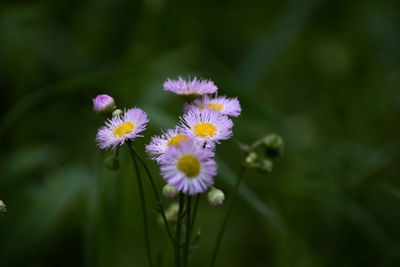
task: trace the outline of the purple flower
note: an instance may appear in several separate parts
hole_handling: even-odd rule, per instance
[[[153,136],[149,145],[146,146],[146,150],[148,154],[149,154],[151,159],[155,160],[159,163],[161,163],[165,160],[163,158],[165,153],[168,149],[170,146],[174,146],[179,145],[180,142],[189,140],[189,137],[188,137],[182,133],[182,129],[178,127],[174,128],[176,129],[169,129],[164,133],[160,136]]]
[[[195,78],[187,81],[178,76],[178,80],[172,80],[168,79],[164,82],[163,86],[165,90],[175,93],[179,95],[190,97],[193,99],[199,96],[206,94],[211,94],[215,93],[218,89],[215,85],[211,80],[204,80]]]
[[[102,95],[97,95],[96,98],[93,99],[93,110],[97,112],[104,115],[110,115],[112,111],[113,111],[115,107],[115,103],[113,98],[111,96],[104,94],[100,94]]]
[[[213,178],[217,173],[217,166],[214,160],[211,158],[213,154],[210,150],[202,148],[197,144],[191,141],[185,141],[176,146],[171,146],[166,153],[167,162],[163,163],[161,167],[161,174],[167,183],[175,187],[177,190],[187,194],[192,195],[204,192],[215,182]]]
[[[185,109],[186,110],[197,109],[201,109],[202,110],[206,108],[220,112],[223,115],[231,116],[236,117],[240,115],[241,111],[241,107],[239,102],[237,98],[227,98],[226,96],[222,96],[213,98],[207,95],[205,95],[200,99],[196,99],[193,103],[192,105],[187,106],[186,104]]]
[[[100,128],[97,134],[96,139],[100,148],[105,149],[112,147],[112,149],[116,149],[119,145],[123,145],[126,141],[135,139],[137,137],[141,137],[143,136],[138,134],[146,129],[146,125],[149,121],[145,112],[138,108],[134,108],[125,110],[123,115],[118,115],[113,117],[106,122],[106,126]]]
[[[192,138],[198,142],[202,144],[207,144],[207,147],[212,147],[215,143],[219,143],[220,140],[224,140],[229,139],[232,135],[233,121],[226,116],[222,115],[217,111],[208,109],[200,110],[196,109],[190,111],[181,117],[181,121],[183,133]]]

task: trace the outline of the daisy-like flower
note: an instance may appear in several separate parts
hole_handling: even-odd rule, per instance
[[[168,158],[168,162],[161,165],[161,174],[167,183],[175,187],[177,190],[190,195],[201,193],[207,190],[214,182],[213,178],[217,173],[217,167],[215,161],[210,158],[213,154],[210,150],[202,148],[197,144],[189,140],[189,141],[182,142],[178,145],[169,148],[167,152]]]
[[[202,109],[208,108],[219,112],[223,115],[231,116],[236,117],[240,115],[241,111],[241,107],[239,102],[237,98],[227,98],[226,96],[222,96],[213,98],[207,95],[205,95],[200,99],[196,99],[193,103],[193,104],[189,106],[189,109]],[[188,107],[184,108],[188,109]]]
[[[157,161],[158,163],[162,163],[164,159],[163,158],[165,154],[169,147],[178,145],[180,142],[189,140],[188,136],[182,133],[182,129],[178,127],[174,128],[176,129],[170,129],[168,130],[160,136],[156,136],[152,137],[150,144],[146,146],[146,150],[152,159]]]
[[[106,122],[106,126],[101,127],[97,134],[96,139],[100,148],[105,149],[112,147],[112,149],[116,149],[119,145],[123,145],[126,141],[131,140],[137,137],[141,137],[143,136],[138,134],[146,129],[146,125],[149,121],[145,112],[138,108],[134,108],[125,110],[123,115],[118,115],[113,117]]]
[[[178,80],[174,80],[168,79],[164,82],[163,86],[166,91],[169,91],[182,96],[187,100],[191,102],[199,96],[206,94],[211,94],[215,93],[218,89],[214,83],[210,80],[197,79],[196,77],[192,80],[187,81],[178,76]]]
[[[213,146],[215,143],[219,143],[220,140],[224,140],[229,139],[232,135],[232,131],[233,123],[231,119],[224,115],[221,115],[218,111],[207,109],[202,110],[200,109],[195,109],[190,111],[181,117],[181,121],[183,130],[183,133],[197,141],[201,144],[207,144],[207,147]]]
[[[108,115],[113,111],[115,107],[115,103],[113,98],[110,96],[106,94],[100,94],[102,95],[97,95],[96,98],[93,99],[93,110],[97,112],[104,115]]]

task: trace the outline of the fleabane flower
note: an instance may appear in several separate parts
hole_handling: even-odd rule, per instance
[[[148,122],[147,114],[142,110],[138,108],[131,108],[133,109],[124,110],[124,114],[115,116],[110,119],[106,122],[106,126],[101,127],[97,134],[96,139],[100,148],[105,149],[109,148],[116,149],[119,145],[123,145],[126,141],[136,139],[134,138],[143,136],[138,134],[145,130]]]
[[[241,111],[241,107],[239,102],[237,98],[229,98],[225,96],[221,96],[213,98],[207,95],[205,95],[200,99],[196,99],[193,103],[193,104],[188,107],[186,105],[185,109],[187,110],[196,109],[209,109],[217,111],[224,115],[236,117],[240,115]]]
[[[220,140],[224,140],[229,139],[232,135],[232,131],[233,123],[231,119],[224,115],[222,115],[217,111],[208,109],[200,110],[195,109],[188,112],[181,117],[182,128],[184,133],[192,138],[201,144],[207,144],[207,147],[213,146],[215,143],[219,143]]]
[[[169,129],[164,133],[160,136],[156,136],[152,137],[150,144],[146,146],[146,150],[148,154],[149,154],[151,159],[155,160],[159,163],[162,163],[164,159],[164,155],[166,151],[167,151],[169,147],[178,145],[180,142],[189,140],[189,137],[185,134],[183,133],[181,128],[177,127],[174,129]]]
[[[114,99],[110,96],[106,94],[100,94],[102,95],[97,95],[96,98],[93,99],[93,110],[103,115],[110,115],[115,108],[115,104]]]
[[[214,160],[211,158],[213,154],[209,149],[203,148],[196,143],[190,140],[179,143],[179,145],[170,147],[166,153],[167,161],[161,165],[161,174],[166,182],[174,187],[178,190],[186,194],[192,195],[204,192],[215,182],[213,178],[217,173],[217,166]]]
[[[178,77],[178,80],[174,80],[168,79],[164,82],[163,86],[166,91],[169,91],[182,96],[186,98],[189,102],[193,101],[196,97],[201,96],[207,94],[215,94],[218,89],[214,83],[210,80],[197,79],[196,77],[192,80],[189,79],[188,81],[184,80],[182,77]]]

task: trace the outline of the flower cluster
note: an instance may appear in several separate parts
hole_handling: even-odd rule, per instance
[[[214,177],[217,173],[217,166],[213,158],[216,145],[220,143],[220,141],[229,139],[232,135],[233,122],[228,116],[236,117],[240,115],[241,109],[239,102],[236,98],[229,98],[225,96],[216,96],[217,88],[212,81],[197,79],[187,81],[179,77],[177,81],[168,79],[164,84],[164,90],[172,92],[184,96],[187,102],[184,107],[184,113],[180,118],[180,123],[175,128],[167,130],[158,136],[154,136],[146,149],[151,159],[156,160],[160,165],[161,173],[165,181],[177,190],[190,195],[202,193],[206,191],[210,186],[214,184]]]
[[[175,128],[166,130],[160,135],[152,137],[151,143],[145,147],[151,159],[155,160],[160,164],[161,173],[165,181],[179,191],[191,195],[205,192],[214,182],[214,177],[217,173],[217,167],[213,158],[216,145],[232,136],[233,121],[228,116],[235,117],[240,116],[241,110],[239,101],[235,98],[229,98],[225,96],[217,96],[218,89],[212,81],[195,78],[187,81],[179,77],[178,80],[167,80],[164,84],[164,89],[185,97],[184,113],[180,118],[180,123]],[[99,130],[96,137],[97,143],[101,149],[115,149],[137,137],[141,137],[140,133],[145,130],[148,122],[147,114],[139,108],[131,108],[123,111],[115,108],[115,103],[113,98],[107,95],[99,95],[93,100],[94,110],[104,115],[111,116]],[[108,163],[110,169],[118,169],[117,158],[112,158]]]
[[[242,111],[238,99],[217,95],[218,89],[212,81],[199,79],[185,80],[179,76],[178,80],[167,80],[164,84],[164,90],[180,95],[185,99],[184,112],[179,118],[179,123],[174,127],[152,137],[150,144],[145,147],[150,158],[156,161],[160,166],[161,175],[166,182],[162,192],[165,197],[172,199],[179,195],[179,204],[174,203],[165,211],[151,174],[145,163],[131,144],[133,140],[141,135],[149,121],[146,113],[139,108],[117,109],[113,97],[104,94],[98,95],[93,101],[93,110],[107,117],[105,124],[97,132],[96,139],[98,146],[102,149],[115,149],[114,156],[105,160],[105,166],[112,171],[118,170],[120,164],[118,158],[120,147],[125,144],[130,152],[136,172],[142,210],[146,247],[150,267],[152,263],[145,197],[139,167],[136,158],[145,169],[157,201],[157,209],[160,213],[161,220],[164,224],[169,237],[174,244],[176,264],[186,266],[192,245],[198,238],[198,234],[191,242],[191,236],[199,198],[195,199],[193,216],[191,212],[191,195],[201,194],[208,191],[207,197],[210,205],[219,206],[223,204],[225,197],[224,193],[213,186],[215,177],[217,173],[217,165],[214,158],[216,147],[221,141],[229,139],[232,135],[233,122],[230,117],[238,117]],[[271,151],[279,149],[279,140],[272,137],[265,141],[269,144]],[[182,224],[185,224],[186,242],[181,245]],[[170,228],[170,224],[176,224],[174,238]],[[0,200],[0,213],[6,209],[4,203]],[[183,197],[182,193],[189,195]]]

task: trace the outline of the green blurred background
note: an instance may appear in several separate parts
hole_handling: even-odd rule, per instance
[[[92,98],[101,92],[114,96],[119,107],[139,106],[148,113],[151,121],[144,137],[134,143],[144,157],[144,146],[154,134],[177,123],[184,102],[178,97],[161,89],[166,78],[195,76],[213,79],[222,94],[239,97],[244,113],[234,121],[235,138],[248,144],[271,132],[281,135],[286,141],[285,155],[275,162],[273,173],[266,174],[253,170],[247,172],[245,184],[237,201],[224,240],[217,266],[300,266],[400,266],[400,122],[400,64],[400,5],[398,1],[346,0],[223,1],[109,0],[12,1],[2,0],[0,6],[0,196],[9,210],[0,217],[0,266],[146,266],[139,198],[132,166],[126,150],[121,150],[121,169],[113,173],[102,166],[104,158],[114,153],[99,151],[94,139],[98,128],[104,120],[92,111]],[[197,226],[201,227],[201,240],[189,266],[208,266],[215,237],[226,207],[211,208],[205,198],[201,201]],[[228,194],[244,155],[232,139],[218,146],[219,175],[215,184]],[[150,211],[153,251],[164,266],[171,266],[171,248],[162,227],[157,224],[157,213]],[[148,160],[160,188],[163,184],[157,165]],[[154,207],[154,201],[149,193],[148,202]],[[147,193],[151,189],[146,182]]]

